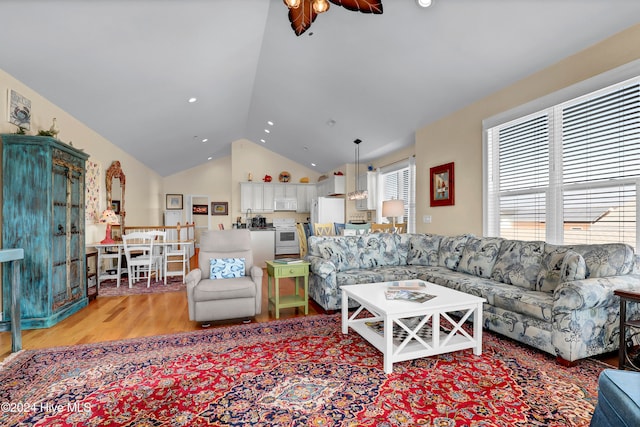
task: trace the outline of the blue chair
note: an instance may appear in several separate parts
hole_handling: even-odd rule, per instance
[[[592,427],[623,427],[640,426],[640,372],[610,369],[606,369],[601,372],[598,381],[598,400],[590,425]]]

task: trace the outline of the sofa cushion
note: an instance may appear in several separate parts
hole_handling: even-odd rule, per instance
[[[597,278],[628,274],[632,271],[634,263],[634,252],[631,246],[621,243],[610,243],[606,244],[573,245],[571,249],[581,254],[585,261],[587,269],[587,278]]]
[[[350,237],[342,237],[321,241],[317,245],[322,258],[332,261],[336,267],[336,271],[345,271],[350,269],[359,268],[360,266],[357,256],[358,251],[356,242]]]
[[[427,234],[413,234],[409,241],[409,249],[406,264],[411,265],[436,266],[438,265],[439,257],[439,247],[443,236]]]
[[[472,236],[466,241],[457,270],[463,272],[477,276],[486,278],[490,277],[501,247],[501,244],[504,239],[496,237],[489,237],[479,238]]]
[[[585,278],[586,274],[586,264],[584,258],[578,253],[572,250],[567,246],[559,246],[547,244],[545,247],[545,254],[542,259],[541,268],[536,283],[536,290],[553,293],[559,284],[566,281],[581,280]]]
[[[338,289],[345,285],[359,284],[368,283],[376,283],[385,281],[383,273],[376,272],[372,270],[356,269],[352,269],[354,270],[349,270],[336,273],[336,282]]]
[[[197,302],[204,301],[220,300],[244,298],[255,298],[257,290],[256,285],[250,276],[245,276],[237,278],[233,278],[225,280],[219,280],[203,279],[197,284],[193,290],[193,300]]]
[[[358,237],[358,244],[357,251],[359,258],[359,268],[371,268],[390,265],[399,265],[399,257],[395,241],[395,236],[391,233],[374,233],[362,235]]]
[[[241,277],[245,275],[245,258],[211,258],[209,268],[210,273],[209,278],[213,280],[218,279],[225,279]]]
[[[452,270],[456,270],[462,254],[462,252],[467,241],[471,235],[467,234],[456,236],[447,236],[443,237],[440,243],[438,263],[439,266],[446,267]]]
[[[536,285],[541,266],[542,259],[544,255],[544,247],[545,243],[541,241],[533,241],[503,240],[499,254],[491,275],[492,279],[506,284],[510,284],[527,289],[535,290]]]
[[[409,252],[411,239],[414,234],[400,233],[394,233],[393,235],[395,239],[396,249],[398,253],[399,259],[399,265],[407,265],[408,254]]]

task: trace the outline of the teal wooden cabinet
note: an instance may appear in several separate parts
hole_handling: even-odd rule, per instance
[[[24,248],[24,259],[21,265],[21,295],[20,302],[22,327],[26,329],[50,327],[87,305],[85,244],[85,163],[88,155],[51,137],[31,136],[9,134],[0,136],[2,144],[2,186],[3,190],[2,211],[2,248]],[[10,307],[10,279],[3,270],[2,291],[3,307]],[[9,310],[3,310],[6,322]]]

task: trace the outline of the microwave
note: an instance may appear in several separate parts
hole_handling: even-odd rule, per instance
[[[275,199],[274,206],[274,211],[297,211],[297,198],[279,198]]]

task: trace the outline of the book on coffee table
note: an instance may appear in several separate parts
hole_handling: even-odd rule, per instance
[[[436,297],[435,295],[432,295],[421,292],[408,290],[398,289],[399,290],[392,289],[388,289],[385,291],[385,295],[388,300],[400,300],[411,301],[421,303],[428,301]]]
[[[426,282],[419,280],[410,280],[408,281],[395,281],[390,283],[388,287],[391,290],[426,290]]]
[[[304,262],[304,260],[299,258],[281,258],[277,259],[274,259],[273,261],[274,263],[285,264],[293,264],[300,263]]]

